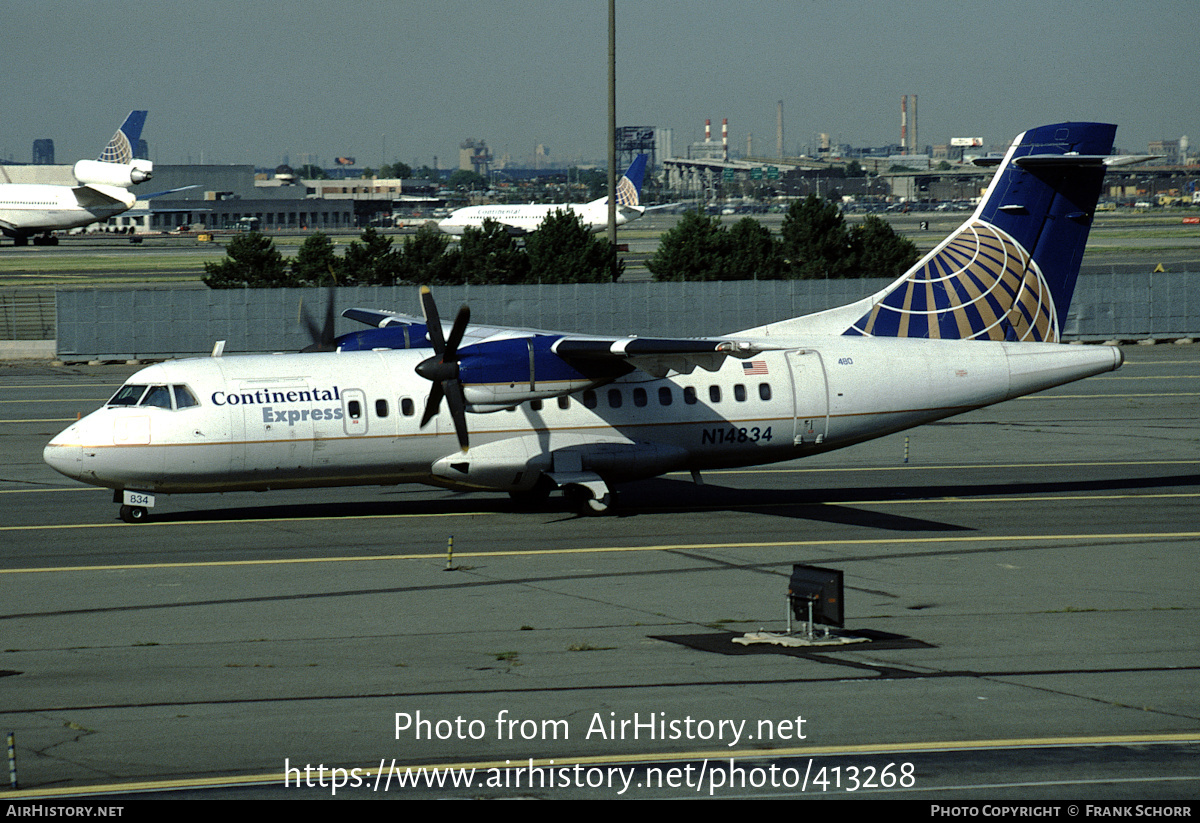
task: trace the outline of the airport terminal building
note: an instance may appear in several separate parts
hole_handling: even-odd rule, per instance
[[[256,179],[255,169],[249,165],[156,165],[151,186],[156,190],[185,189],[148,200],[140,200],[134,210],[111,221],[119,227],[134,226],[134,231],[157,232],[171,231],[187,226],[196,231],[231,229],[252,218],[262,230],[306,229],[317,230],[351,229],[357,226],[355,200],[351,197],[333,199],[320,196],[306,182],[284,177],[273,177],[266,180]],[[348,186],[359,183],[363,187],[376,181],[335,181]],[[390,211],[390,200],[385,204]]]
[[[152,179],[129,190],[139,197],[134,208],[103,223],[90,226],[89,232],[101,227],[137,233],[170,232],[186,226],[195,231],[243,228],[251,221],[261,230],[351,230],[368,224],[377,214],[391,212],[400,201],[415,198],[428,204],[431,186],[423,181],[384,179],[301,180],[282,168],[271,174],[258,173],[252,165],[179,165],[155,164]],[[77,186],[70,165],[5,165],[5,172],[11,182]],[[149,198],[147,194],[170,192]]]

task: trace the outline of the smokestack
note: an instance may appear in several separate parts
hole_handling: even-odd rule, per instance
[[[907,154],[908,148],[907,123],[907,95],[902,95],[901,100],[901,123],[900,142],[902,154]]]
[[[707,143],[711,142],[711,119],[706,119],[705,124],[705,142]]]
[[[784,135],[783,112],[783,102],[781,99],[777,104],[777,157],[782,160],[784,156]]]
[[[918,97],[915,93],[912,97],[912,142],[911,146],[913,155],[921,153],[920,145],[918,137]]]
[[[727,118],[723,118],[722,123],[722,136],[723,158],[727,162],[729,157],[728,142],[728,133]]]

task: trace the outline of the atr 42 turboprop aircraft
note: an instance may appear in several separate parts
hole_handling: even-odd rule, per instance
[[[595,233],[604,231],[608,224],[607,196],[588,203],[571,204],[485,205],[466,207],[455,211],[438,223],[439,230],[452,235],[461,235],[468,226],[479,230],[485,220],[492,220],[504,226],[509,233],[520,235],[535,231],[555,210],[570,211],[579,216],[589,230]],[[616,218],[618,226],[639,218],[650,208],[640,204],[640,191],[643,181],[648,155],[638,155],[618,183]]]
[[[0,231],[14,239],[15,245],[26,245],[32,235],[36,245],[55,245],[57,241],[50,232],[85,226],[128,211],[137,199],[127,188],[151,178],[153,165],[149,160],[134,159],[134,149],[140,137],[147,111],[131,112],[102,152],[98,160],[80,160],[73,167],[73,174],[80,185],[18,184],[0,184]]]
[[[425,319],[359,308],[345,313],[377,327],[332,339],[332,308],[318,353],[216,357],[166,362],[137,371],[104,407],[67,428],[45,447],[45,461],[68,477],[112,489],[126,521],[144,520],[157,494],[412,483],[540,497],[558,488],[585,513],[603,512],[610,504],[610,484],[685,471],[763,464],[817,454],[1118,368],[1123,356],[1116,347],[1063,345],[1059,340],[1106,167],[1133,160],[1110,155],[1115,126],[1066,122],[1026,131],[1011,145],[978,209],[960,228],[887,288],[855,304],[707,339],[617,338],[470,325],[465,305],[446,332],[428,289],[421,290]]]

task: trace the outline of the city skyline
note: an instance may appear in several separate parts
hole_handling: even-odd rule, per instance
[[[279,7],[212,0],[150,8],[130,2],[92,3],[62,0],[53,16],[25,14],[19,0],[0,0],[7,25],[10,84],[17,90],[0,127],[0,156],[28,163],[34,139],[52,138],[59,164],[95,156],[130,109],[149,109],[145,136],[156,163],[248,163],[264,166],[311,154],[329,166],[337,155],[356,157],[359,168],[395,162],[456,168],[460,141],[482,138],[496,157],[511,155],[519,165],[542,143],[554,162],[604,158],[607,4],[597,0],[564,5],[538,0],[490,6],[453,0],[438,5],[372,0],[337,9],[307,0]],[[777,101],[783,101],[787,154],[827,133],[833,142],[872,147],[900,142],[900,95],[919,95],[920,145],[947,143],[951,137],[982,136],[985,145],[1006,144],[1022,129],[1060,120],[1096,120],[1118,124],[1117,145],[1142,152],[1150,141],[1198,134],[1200,69],[1187,55],[1200,10],[1191,0],[1147,0],[1132,17],[1124,4],[1103,4],[1081,15],[1078,4],[1060,0],[1009,2],[921,0],[868,7],[840,0],[754,0],[748,3],[617,1],[618,124],[670,128],[677,154],[703,136],[704,120],[729,121],[731,149],[740,154],[752,133],[757,155],[775,155]]]

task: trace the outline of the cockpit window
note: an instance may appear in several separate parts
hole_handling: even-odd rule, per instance
[[[122,387],[118,391],[108,402],[108,406],[136,406],[148,387],[143,384],[128,384]]]
[[[170,410],[172,408],[170,391],[167,386],[151,386],[139,404],[141,406],[153,406]]]
[[[188,387],[183,385],[175,385],[172,387],[174,394],[176,409],[182,409],[197,406],[200,404]]]
[[[155,407],[168,410],[188,408],[198,406],[199,402],[189,388],[185,385],[176,384],[171,386],[163,385],[126,384],[108,402],[108,406],[128,406]]]

